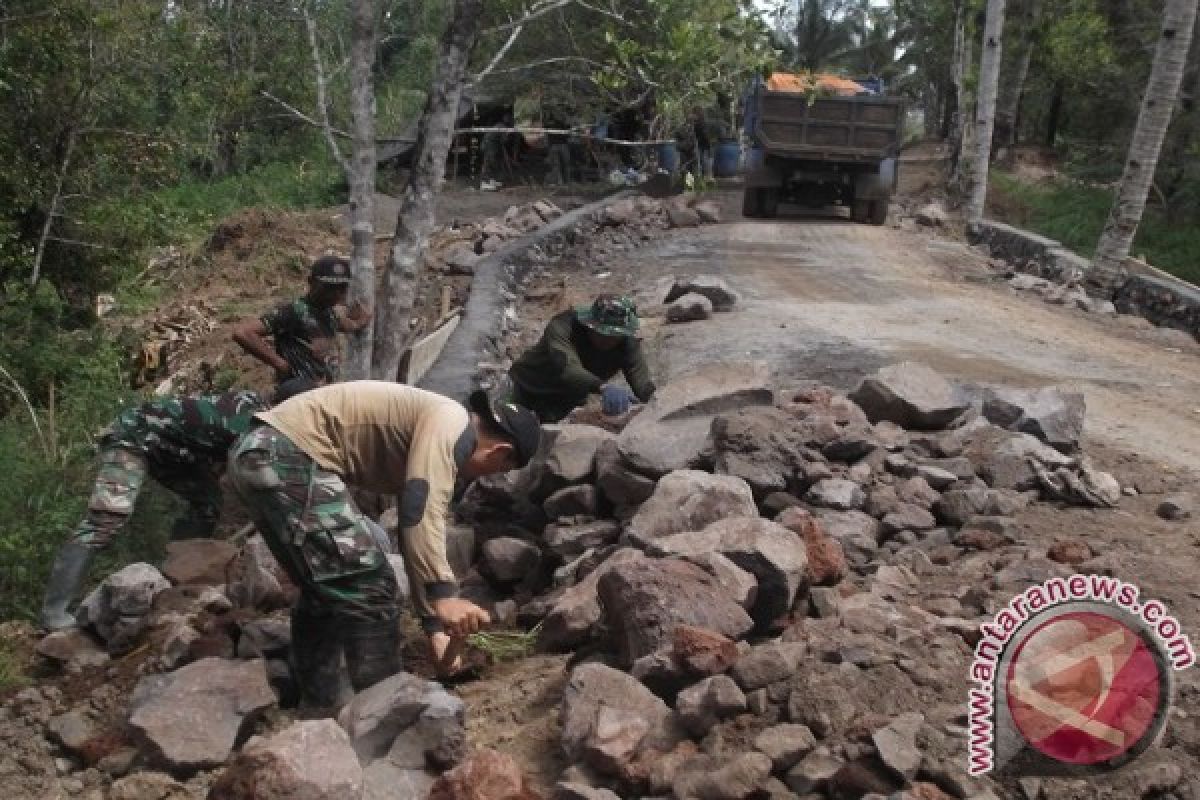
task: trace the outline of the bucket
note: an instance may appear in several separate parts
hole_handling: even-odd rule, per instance
[[[739,143],[733,140],[719,142],[715,148],[713,165],[714,173],[717,177],[730,177],[737,174],[741,155],[741,149]]]
[[[671,142],[657,145],[657,158],[659,168],[663,169],[673,174],[678,169],[679,163],[678,149],[675,143]]]

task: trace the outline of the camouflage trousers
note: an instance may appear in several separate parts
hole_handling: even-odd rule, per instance
[[[129,520],[146,477],[150,477],[188,502],[188,512],[173,525],[172,539],[210,537],[217,523],[221,506],[221,494],[215,471],[191,464],[187,469],[173,470],[166,466],[149,461],[144,455],[118,443],[107,443],[99,450],[97,475],[86,513],[73,535],[76,541],[96,549],[102,549],[110,545]]]
[[[236,492],[251,514],[270,549],[302,593],[302,603],[309,608],[361,620],[393,619],[397,614],[398,588],[396,577],[375,536],[370,520],[356,508],[341,477],[322,468],[280,431],[263,424],[241,437],[229,453],[229,476]]]

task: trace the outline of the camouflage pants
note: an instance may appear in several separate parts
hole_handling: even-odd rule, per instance
[[[284,434],[265,424],[243,435],[230,451],[229,477],[276,558],[302,592],[302,603],[314,609],[363,620],[393,619],[397,613],[398,589],[396,577],[372,530],[369,519],[354,506],[347,488],[339,475],[323,469]]]
[[[215,472],[199,465],[183,470],[175,470],[149,461],[144,455],[118,443],[106,443],[99,452],[97,475],[86,513],[73,535],[76,541],[97,549],[108,547],[128,521],[147,475],[188,502],[188,512],[175,522],[171,538],[193,538],[211,535],[218,519],[221,505],[221,495]]]

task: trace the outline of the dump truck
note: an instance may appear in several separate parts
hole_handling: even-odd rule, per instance
[[[800,80],[779,80],[773,75],[771,81],[756,81],[746,99],[745,128],[752,145],[746,167],[743,213],[746,217],[775,218],[780,201],[811,207],[846,205],[853,221],[884,225],[897,179],[897,158],[901,142],[905,110],[902,99],[884,96],[843,78],[819,83],[815,87]]]

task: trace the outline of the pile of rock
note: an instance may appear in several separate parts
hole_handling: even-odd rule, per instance
[[[563,797],[666,795],[682,798],[791,797],[819,791],[836,797],[905,791],[904,797],[989,797],[988,789],[955,766],[963,744],[961,704],[901,702],[955,675],[938,671],[965,658],[990,605],[985,592],[921,599],[921,577],[944,564],[989,573],[988,551],[1018,541],[1017,512],[1041,498],[1106,507],[1119,502],[1120,486],[1078,454],[1084,414],[1082,396],[1054,389],[1018,390],[957,386],[923,365],[906,363],[882,369],[848,395],[816,382],[774,390],[763,364],[716,365],[671,382],[619,433],[574,423],[552,428],[544,451],[520,476],[486,481],[471,492],[466,512],[482,542],[477,599],[514,605],[523,624],[539,624],[540,645],[549,650],[589,649],[605,655],[574,668],[564,695],[562,747],[573,765],[558,788]],[[1021,563],[1022,576],[1066,573],[1053,557]]]
[[[1083,287],[1083,274],[1079,272],[1067,276],[1064,282],[1057,282],[1020,271],[1010,276],[1007,283],[1016,291],[1040,296],[1048,304],[1061,305],[1091,313],[1114,316],[1118,313],[1114,303],[1105,297],[1093,297]]]

